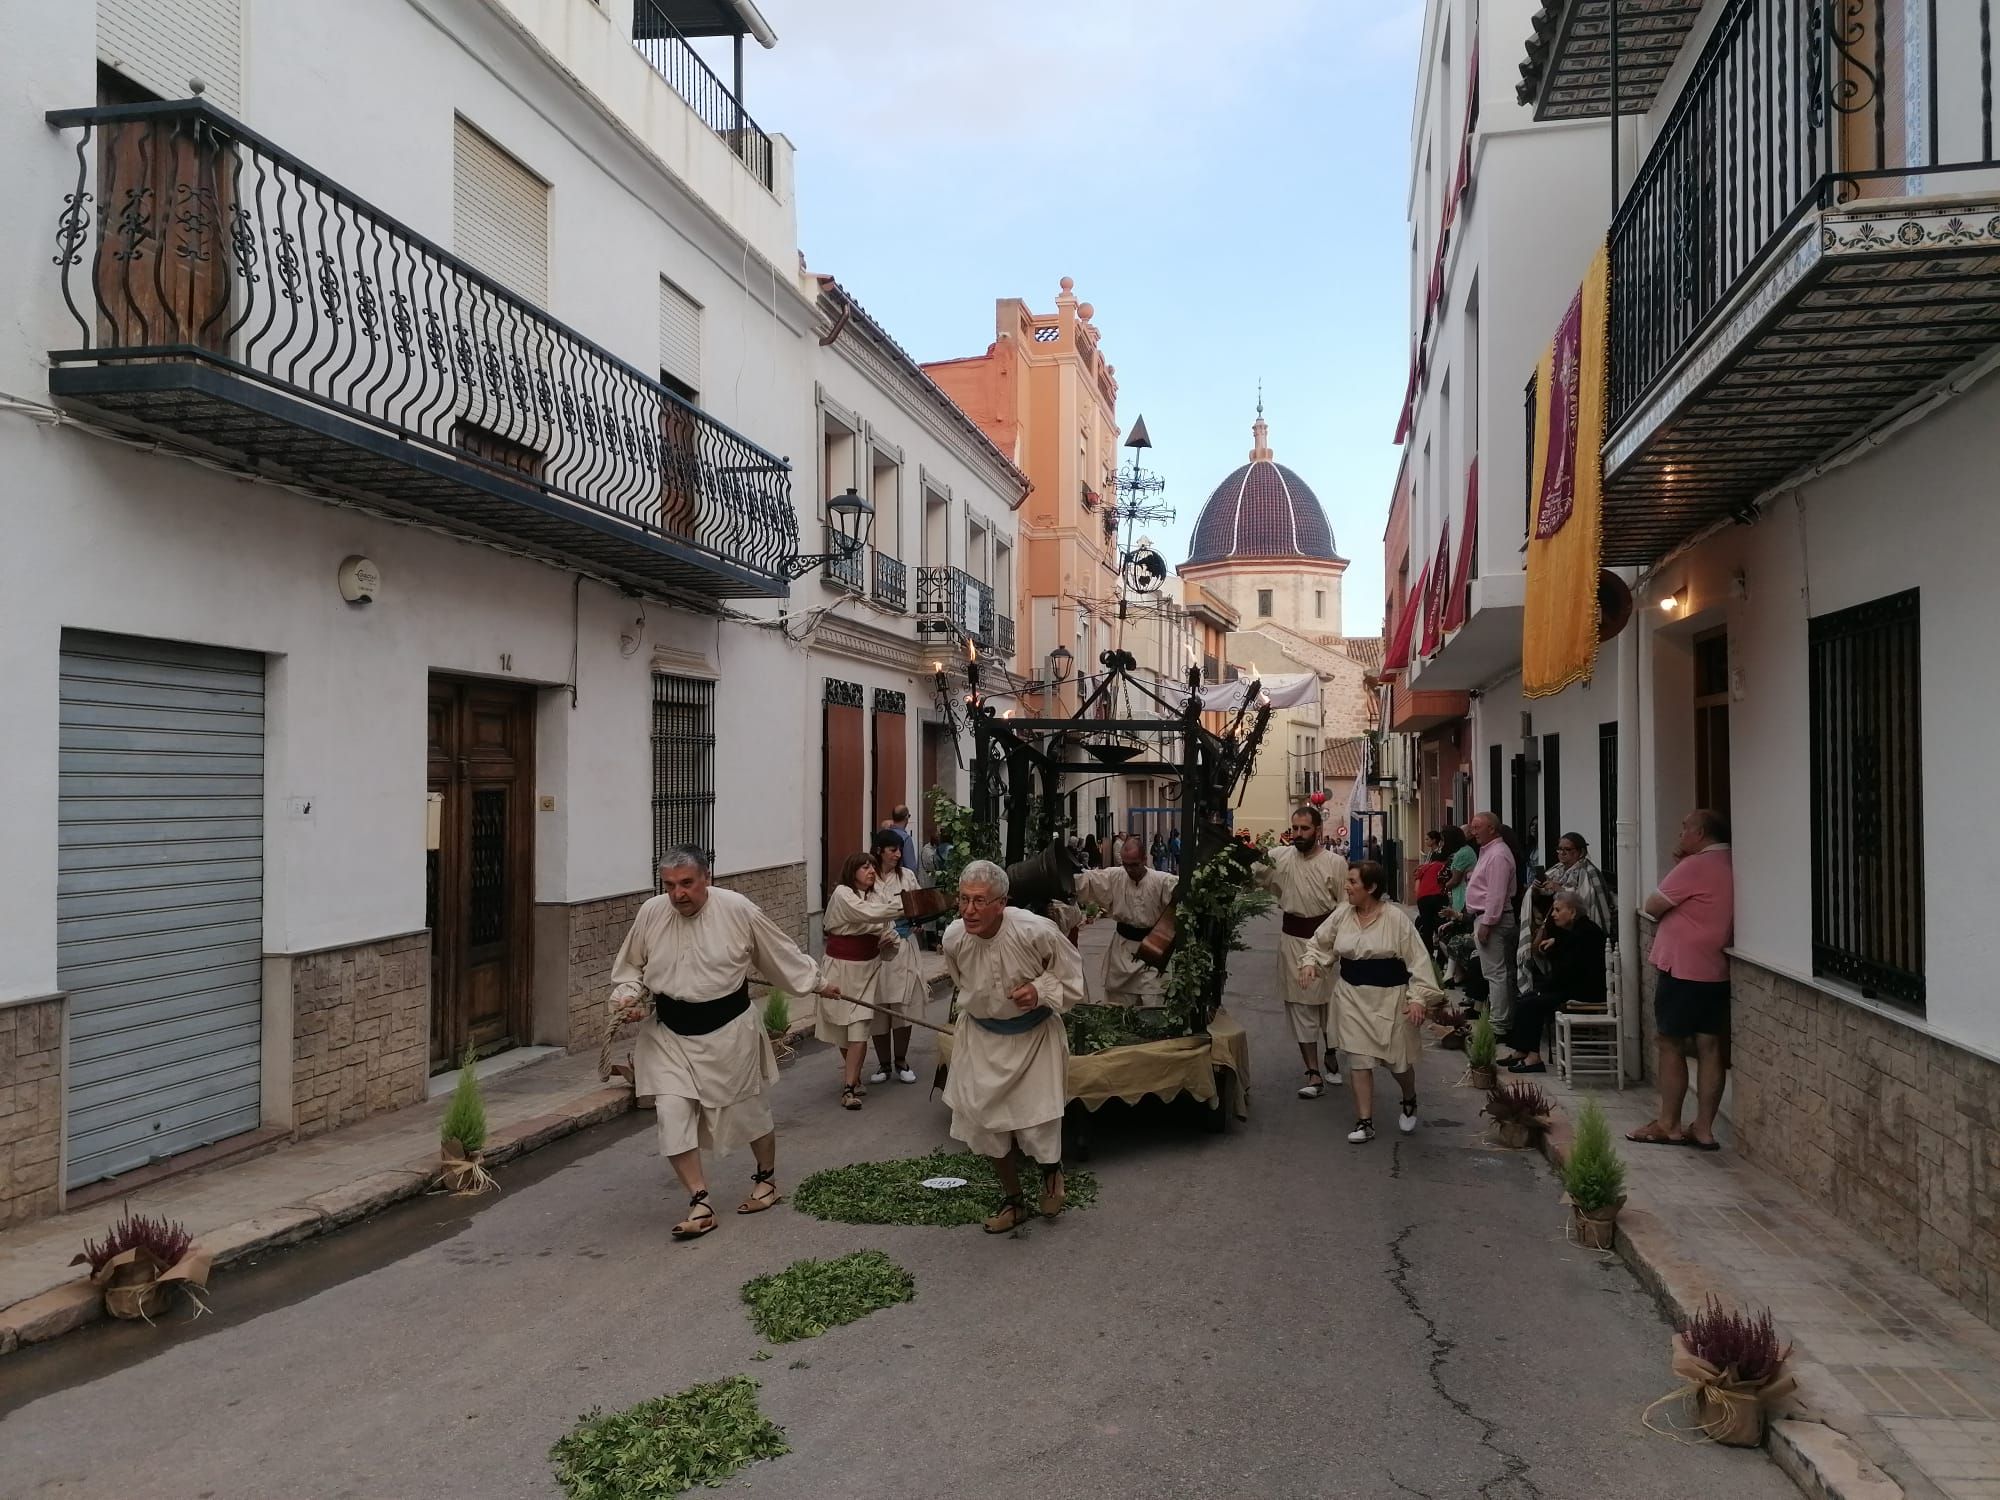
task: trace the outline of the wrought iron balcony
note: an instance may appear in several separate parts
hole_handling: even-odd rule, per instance
[[[918,572],[917,612],[919,636],[940,636],[970,639],[982,647],[992,644],[994,615],[992,590],[957,567],[919,567]]]
[[[697,53],[659,0],[634,0],[633,44],[657,74],[664,79],[698,116],[733,151],[763,187],[773,187],[773,151],[771,139],[744,110],[738,90],[724,83]]]
[[[1990,266],[2000,250],[2000,162],[1994,151],[1991,0],[1922,8],[1925,37],[1907,39],[1914,11],[1894,0],[1728,0],[1613,223],[1610,397],[1604,562],[1642,565],[1861,436],[2000,342],[2000,300],[1993,295]]]
[[[876,603],[886,608],[901,612],[908,608],[907,573],[905,563],[876,549],[873,553],[873,583],[872,594]]]
[[[178,441],[260,472],[359,498],[367,504],[647,589],[716,597],[783,596],[783,561],[799,551],[789,465],[208,104],[187,101],[51,112],[50,124],[76,132],[77,181],[58,218],[56,266],[80,344],[51,352],[50,391],[62,404]]]
[[[1003,659],[1011,659],[1015,651],[1015,621],[1010,617],[1001,615],[996,617],[996,625],[994,641],[995,650]]]
[[[829,556],[823,567],[823,576],[828,583],[853,593],[865,592],[866,548],[841,556],[841,539],[833,527],[829,526],[826,530],[825,548]]]

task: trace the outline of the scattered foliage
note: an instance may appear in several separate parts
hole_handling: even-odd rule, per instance
[[[914,1299],[915,1279],[880,1250],[867,1250],[828,1260],[800,1259],[778,1273],[755,1278],[742,1287],[742,1300],[749,1306],[752,1324],[764,1339],[775,1344],[816,1337],[830,1329],[857,1320],[871,1312]]]
[[[1518,1124],[1545,1127],[1554,1109],[1554,1103],[1544,1091],[1533,1083],[1517,1081],[1502,1085],[1489,1092],[1483,1111],[1499,1124]]]
[[[1769,1310],[1752,1315],[1724,1307],[1712,1294],[1701,1308],[1688,1319],[1681,1332],[1690,1351],[1718,1371],[1732,1372],[1738,1380],[1755,1385],[1776,1377],[1791,1351],[1779,1338]]]
[[[607,1415],[595,1408],[549,1450],[557,1479],[569,1500],[635,1500],[679,1494],[696,1486],[716,1487],[748,1464],[788,1453],[782,1431],[763,1416],[756,1403],[757,1382],[737,1375],[643,1402],[625,1411]]]
[[[1252,875],[1233,845],[1225,844],[1180,880],[1175,897],[1179,939],[1168,962],[1163,988],[1166,1010],[1177,1028],[1176,1034],[1192,1034],[1206,1027],[1208,1018],[1207,1002],[1227,953],[1248,951],[1241,935],[1244,924],[1273,907],[1273,897],[1254,885]]]
[[[1120,1006],[1087,1004],[1074,1007],[1063,1016],[1072,1055],[1089,1055],[1113,1047],[1154,1041],[1187,1034],[1162,1011]]]
[[[1624,1195],[1624,1165],[1612,1142],[1609,1124],[1597,1099],[1587,1100],[1578,1116],[1572,1145],[1562,1173],[1565,1189],[1573,1205],[1584,1212],[1596,1212],[1616,1205]]]
[[[176,1220],[131,1214],[128,1210],[101,1241],[87,1239],[79,1256],[72,1263],[87,1263],[93,1276],[99,1273],[108,1262],[129,1249],[143,1249],[163,1270],[175,1266],[191,1248],[192,1237],[185,1225]]]
[[[1497,1054],[1497,1038],[1489,1016],[1482,1013],[1474,1023],[1467,1035],[1464,1049],[1469,1068],[1492,1068]]]
[[[799,1184],[790,1199],[795,1209],[821,1219],[851,1224],[955,1227],[982,1223],[1002,1191],[991,1160],[970,1153],[940,1151],[926,1156],[895,1161],[858,1163],[814,1173]],[[1097,1197],[1097,1181],[1091,1173],[1070,1166],[1064,1175],[1069,1208],[1088,1207]],[[937,1191],[921,1186],[925,1178],[962,1177],[966,1187]],[[1023,1190],[1032,1191],[1034,1174],[1023,1166]]]
[[[763,1022],[766,1032],[773,1036],[784,1036],[789,1030],[792,1019],[790,996],[783,989],[772,989],[763,1008]]]
[[[932,884],[955,899],[959,874],[967,864],[979,858],[1003,863],[999,833],[993,825],[976,819],[970,808],[958,803],[941,788],[932,786],[927,793],[933,822],[940,840],[950,846],[950,856],[932,872]]]
[[[476,1055],[469,1045],[462,1059],[455,1088],[440,1126],[440,1141],[457,1141],[468,1156],[482,1149],[487,1139],[488,1127],[484,1105],[475,1068]]]

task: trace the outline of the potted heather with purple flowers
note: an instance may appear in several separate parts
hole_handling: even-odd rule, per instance
[[[199,1311],[203,1306],[198,1292],[205,1287],[210,1268],[210,1256],[194,1248],[192,1237],[181,1222],[128,1212],[99,1240],[87,1240],[71,1265],[89,1265],[90,1280],[102,1289],[106,1314],[114,1318],[150,1321],[169,1307],[175,1287],[184,1287]]]
[[[1532,1145],[1548,1130],[1554,1107],[1552,1100],[1535,1084],[1516,1081],[1494,1088],[1489,1094],[1482,1111],[1496,1122],[1498,1143],[1506,1149],[1521,1149]]]
[[[1693,1426],[1712,1441],[1734,1446],[1756,1446],[1763,1440],[1770,1407],[1795,1388],[1796,1381],[1787,1368],[1791,1348],[1781,1341],[1768,1310],[1753,1314],[1726,1307],[1713,1296],[1687,1321],[1673,1340],[1672,1371],[1687,1383],[1661,1401],[1683,1399],[1690,1404]]]

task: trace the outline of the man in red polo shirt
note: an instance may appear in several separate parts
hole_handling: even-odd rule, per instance
[[[1684,818],[1674,866],[1642,908],[1658,922],[1650,957],[1658,973],[1655,1003],[1660,1107],[1657,1118],[1626,1135],[1633,1142],[1690,1146],[1707,1152],[1720,1149],[1712,1131],[1725,1084],[1730,1010],[1728,947],[1733,943],[1733,872],[1726,819],[1714,810],[1698,809]],[[1679,1126],[1688,1083],[1687,1059],[1691,1049],[1697,1065],[1697,1112],[1685,1131]]]

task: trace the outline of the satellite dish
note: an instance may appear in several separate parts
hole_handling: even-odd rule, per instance
[[[1135,594],[1149,594],[1159,589],[1167,576],[1167,564],[1156,550],[1136,551],[1128,557],[1124,571],[1125,580],[1129,589]]]

